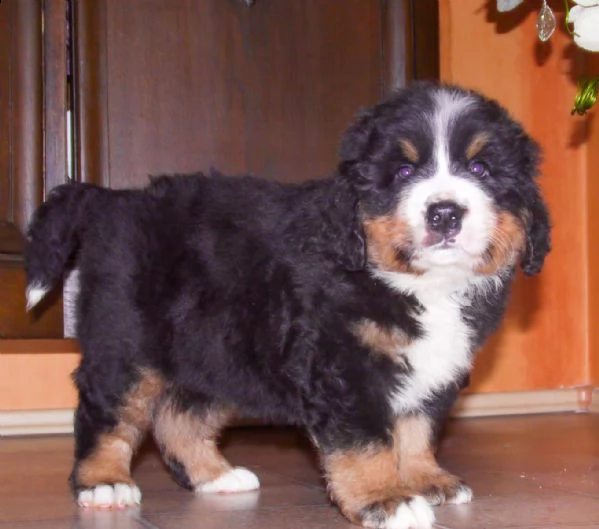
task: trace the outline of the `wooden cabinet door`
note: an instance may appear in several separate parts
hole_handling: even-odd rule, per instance
[[[59,294],[49,298],[35,313],[27,314],[25,310],[25,277],[23,263],[24,230],[34,209],[42,202],[45,184],[52,182],[51,178],[46,179],[47,169],[54,154],[45,149],[45,139],[57,143],[59,138],[52,133],[54,121],[44,119],[44,37],[42,19],[43,0],[5,0],[0,3],[0,338],[21,338],[62,337],[62,311],[57,299]],[[45,0],[49,7],[55,7],[57,0]],[[47,30],[53,24],[47,20]]]
[[[0,254],[8,248],[16,260],[22,249],[21,234],[31,213],[51,188],[67,180],[67,107],[72,104],[74,179],[118,187],[145,185],[148,175],[209,169],[211,165],[230,173],[251,172],[290,182],[327,175],[334,170],[340,135],[359,108],[376,101],[392,87],[405,85],[406,79],[432,71],[418,66],[436,63],[435,46],[437,30],[435,0],[256,0],[249,9],[242,0],[0,0]],[[0,286],[12,285],[11,297],[0,294],[0,409],[39,409],[72,407],[75,397],[69,374],[77,362],[76,346],[67,340],[19,340],[28,337],[62,337],[62,304],[59,299],[31,317],[24,312],[24,275],[21,267],[18,280],[0,278]],[[420,26],[413,40],[413,24]],[[46,327],[36,326],[48,318]]]
[[[400,0],[256,0],[250,8],[241,0],[74,0],[74,74],[76,130],[76,179],[114,187],[140,186],[146,183],[148,175],[206,170],[213,166],[226,173],[252,173],[284,181],[299,181],[329,174],[335,167],[340,135],[359,109],[379,99],[391,86],[404,84],[407,68],[405,38],[406,1]]]
[[[256,0],[249,9],[243,0],[4,0],[0,2],[0,338],[61,338],[63,326],[60,288],[30,315],[24,310],[23,233],[31,215],[51,188],[66,181],[69,169],[67,108],[71,107],[73,119],[73,179],[115,187],[144,186],[149,175],[207,170],[212,166],[229,173],[253,173],[285,181],[298,181],[327,175],[334,170],[340,136],[359,108],[374,102],[393,87],[405,85],[407,79],[434,71],[437,36],[436,0]]]

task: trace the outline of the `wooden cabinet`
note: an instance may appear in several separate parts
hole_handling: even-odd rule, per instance
[[[404,32],[404,13],[396,10],[403,2],[381,2],[377,0],[257,0],[250,9],[241,1],[221,0],[81,0],[74,3],[74,95],[78,144],[76,173],[81,180],[117,187],[145,185],[148,175],[216,168],[228,173],[249,172],[284,181],[297,181],[326,175],[334,169],[340,135],[358,109],[379,99],[392,85],[405,83],[405,57],[389,46],[396,34]]]
[[[146,185],[149,175],[215,169],[234,174],[249,172],[284,181],[298,181],[327,175],[334,170],[340,136],[359,108],[371,104],[395,86],[402,86],[414,72],[435,72],[437,58],[428,51],[436,35],[436,2],[428,0],[257,0],[250,8],[241,0],[4,0],[0,5],[0,259],[1,278],[5,286],[0,291],[0,337],[9,338],[62,336],[61,297],[30,316],[24,310],[22,259],[22,234],[32,213],[52,187],[66,181],[69,170],[73,179],[117,188]],[[411,28],[417,17],[429,39],[411,40]]]
[[[50,179],[46,179],[46,168],[52,165],[52,153],[45,149],[44,141],[53,137],[51,117],[45,120],[44,111],[44,37],[42,22],[42,0],[13,0],[0,3],[0,339],[26,336],[33,337],[58,337],[62,335],[62,312],[59,296],[45,303],[45,310],[38,310],[32,315],[25,314],[24,283],[22,252],[24,242],[22,233],[34,209],[42,202],[45,186],[55,183]]]
[[[554,249],[542,274],[534,279],[518,277],[506,322],[478,358],[470,393],[513,393],[509,401],[521,407],[518,392],[566,389],[569,409],[588,405],[589,388],[599,384],[599,332],[595,323],[598,314],[599,256],[593,237],[598,225],[599,132],[594,121],[599,107],[587,119],[569,116],[575,88],[573,73],[599,74],[597,57],[573,53],[568,34],[556,32],[549,47],[540,49],[535,36],[535,7],[526,5],[515,15],[497,15],[490,2],[481,8],[477,0],[256,0],[251,8],[235,0],[1,0],[0,11],[0,336],[57,337],[63,332],[60,300],[32,320],[23,310],[20,230],[46,191],[67,178],[67,107],[73,111],[73,175],[77,179],[118,187],[144,184],[149,174],[204,169],[214,166],[229,172],[249,171],[290,182],[327,174],[333,169],[339,135],[358,109],[414,77],[435,77],[439,53],[441,79],[480,89],[507,106],[540,143],[545,152],[542,184],[554,219]],[[0,340],[0,410],[69,407],[75,400],[68,374],[78,359],[73,342]],[[497,413],[504,410],[498,397]]]
[[[479,0],[438,0],[440,19],[436,19],[437,0],[256,0],[250,9],[238,0],[1,0],[0,9],[0,337],[57,337],[62,331],[60,300],[30,321],[23,308],[20,230],[46,191],[67,178],[67,107],[73,111],[73,177],[116,187],[144,184],[149,174],[204,169],[214,166],[233,173],[249,171],[290,182],[327,174],[333,169],[339,136],[358,108],[371,103],[391,88],[415,77],[435,77],[439,52],[442,79],[480,89],[507,106],[540,143],[545,152],[542,183],[554,220],[554,249],[542,274],[534,279],[518,277],[506,321],[479,357],[470,392],[478,394],[568,389],[569,409],[588,405],[589,388],[599,384],[599,332],[595,323],[599,313],[599,254],[593,237],[598,225],[599,131],[594,123],[599,107],[587,118],[570,117],[575,73],[599,74],[598,58],[573,52],[568,34],[556,32],[549,47],[540,49],[535,36],[535,7],[526,5],[512,18],[500,18],[489,3],[481,8]],[[72,406],[74,397],[68,374],[78,359],[73,342],[0,340],[0,410]]]
[[[31,214],[51,188],[66,181],[69,171],[73,179],[119,188],[145,185],[149,175],[216,169],[231,173],[249,172],[284,181],[298,181],[327,175],[334,170],[340,136],[357,111],[413,77],[438,75],[437,0],[256,0],[250,8],[242,0],[1,0],[0,9],[0,282],[0,409],[58,407],[72,403],[73,395],[68,373],[74,364],[73,343],[41,340],[17,342],[19,338],[57,338],[62,336],[62,304],[59,296],[31,315],[24,312],[22,254],[22,232]],[[51,401],[40,397],[52,394]]]

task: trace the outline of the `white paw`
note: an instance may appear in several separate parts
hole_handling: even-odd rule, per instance
[[[471,503],[473,496],[473,491],[469,486],[465,485],[461,485],[459,489],[453,497],[448,499],[446,503],[455,504],[460,504]]]
[[[394,515],[389,518],[386,525],[386,529],[432,529],[435,518],[433,511],[424,497],[420,496],[415,496],[410,500],[400,505],[397,509]]]
[[[77,500],[78,505],[82,507],[103,508],[117,508],[133,506],[141,503],[141,493],[138,486],[121,483],[113,485],[99,485],[90,489],[85,489],[79,492]]]
[[[207,493],[227,493],[251,491],[259,489],[260,485],[259,481],[256,475],[247,469],[240,467],[236,467],[212,481],[199,485],[196,489],[196,491]]]

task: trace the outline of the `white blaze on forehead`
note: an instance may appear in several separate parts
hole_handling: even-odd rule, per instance
[[[437,174],[451,174],[450,166],[449,145],[450,134],[454,123],[457,119],[467,111],[469,107],[475,103],[474,98],[454,91],[444,90],[438,90],[435,95],[435,101],[436,105],[432,126],[434,133],[436,170]]]

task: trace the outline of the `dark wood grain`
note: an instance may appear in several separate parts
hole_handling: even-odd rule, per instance
[[[150,174],[196,171],[214,166],[228,173],[252,172],[283,181],[297,181],[324,175],[334,170],[340,135],[359,108],[374,102],[385,92],[382,54],[383,34],[387,29],[379,0],[292,1],[262,0],[249,9],[240,2],[209,0],[190,2],[182,0],[80,0],[77,4],[76,47],[79,155],[79,179],[121,187],[142,185]]]
[[[30,313],[25,311],[25,298],[26,276],[21,262],[11,262],[4,259],[0,259],[0,339],[16,338],[63,338],[63,325],[62,302],[61,304],[59,288]]]
[[[41,0],[10,0],[0,3],[0,220],[12,223],[23,232],[34,209],[41,203],[43,191],[43,124],[42,83]]]
[[[385,92],[390,92],[407,84],[412,79],[411,40],[411,11],[407,0],[387,0],[381,2],[382,17],[382,44],[381,48],[382,60],[382,85]]]
[[[13,30],[11,65],[11,96],[12,112],[11,149],[13,176],[13,221],[23,231],[35,209],[43,201],[43,118],[42,21],[41,0],[13,0]]]
[[[28,314],[25,310],[25,273],[23,267],[24,232],[34,210],[43,200],[44,182],[44,91],[42,13],[42,0],[6,0],[0,3],[0,338],[19,338],[60,337],[62,333],[62,305],[57,292],[42,304],[47,310]],[[46,64],[53,58],[45,56]],[[47,5],[56,0],[48,0]]]
[[[73,80],[75,87],[74,92],[74,175],[77,180],[102,185],[109,185],[109,149],[108,140],[109,128],[107,112],[106,75],[106,31],[107,25],[106,14],[107,0],[79,0],[73,2],[72,26],[73,38]],[[126,1],[123,7],[129,10],[134,18],[137,10],[132,2]]]
[[[11,147],[10,136],[11,123],[10,82],[10,60],[12,29],[11,23],[13,2],[0,2],[0,219],[6,222],[12,222],[13,217],[12,208],[12,176],[10,152]]]
[[[45,173],[44,184],[45,194],[55,186],[66,182],[68,174],[67,163],[67,105],[68,101],[67,80],[67,31],[66,0],[44,0],[44,108],[45,130],[44,142],[45,152]]]
[[[438,80],[440,75],[439,28],[439,0],[410,0],[411,24],[411,30],[408,34],[411,46],[408,52],[412,62],[411,73],[413,79]]]

